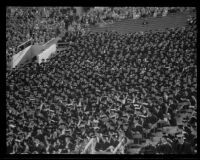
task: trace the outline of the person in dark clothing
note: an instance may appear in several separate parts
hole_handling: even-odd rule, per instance
[[[140,152],[138,153],[141,154],[156,154],[156,148],[152,145],[150,144],[146,146],[141,148]]]
[[[125,136],[130,139],[133,139],[133,135],[132,137],[133,134],[131,129],[130,126],[126,132],[125,131]],[[137,129],[137,131],[142,131],[139,129]]]
[[[160,139],[162,140],[157,144],[156,149],[159,154],[172,154],[173,153],[172,150],[172,145],[168,142],[167,142],[166,138],[168,137],[164,136]]]
[[[118,136],[113,136],[113,138],[111,138],[110,145],[114,147],[117,147],[118,143],[119,143],[116,137]]]
[[[104,135],[102,141],[102,148],[101,148],[104,152],[110,145],[110,144],[107,139],[108,139],[108,135]]]
[[[177,142],[175,142],[174,146],[174,150],[175,154],[192,154],[195,152],[193,152],[191,144],[190,144],[183,139],[186,139],[182,136],[178,136],[178,138]]]
[[[96,145],[95,149],[98,151],[102,150],[102,151],[106,150],[108,146],[107,147],[107,142],[105,140],[101,138],[97,144]]]
[[[169,120],[171,126],[176,126],[177,125],[176,116],[176,112],[174,108],[173,109],[171,105],[170,108],[168,110],[169,113],[171,118]]]

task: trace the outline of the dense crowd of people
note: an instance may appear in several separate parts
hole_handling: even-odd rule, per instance
[[[41,7],[8,7],[6,11],[6,54],[7,64],[10,63],[11,57],[26,47],[22,45],[23,48],[21,50],[18,46],[25,42],[29,40],[31,40],[31,44],[43,44],[52,39],[56,37],[64,31],[67,23],[72,23],[73,19],[69,19],[69,17],[74,17],[74,11],[72,8],[62,7],[45,7],[45,9]]]
[[[150,144],[141,148],[140,154],[152,153],[159,154],[182,154],[186,153],[191,154],[196,153],[197,145],[197,137],[196,133],[197,127],[197,79],[196,48],[197,36],[196,19],[192,16],[188,21],[188,26],[180,28],[168,28],[163,32],[155,32],[151,31],[125,34],[114,32],[92,33],[83,33],[82,29],[92,24],[94,25],[102,21],[107,22],[128,18],[133,18],[134,14],[144,16],[162,15],[164,11],[171,12],[187,11],[188,7],[157,7],[118,7],[92,8],[81,17],[77,17],[75,9],[63,7],[46,7],[45,12],[38,8],[29,7],[25,8],[7,8],[6,15],[6,54],[8,63],[11,56],[18,51],[17,46],[30,39],[33,44],[44,43],[68,29],[74,32],[66,32],[58,47],[65,48],[47,61],[38,64],[35,60],[21,68],[7,71],[6,76],[6,107],[7,127],[6,131],[7,139],[7,154],[36,154],[40,153],[51,154],[91,153],[91,148],[85,151],[85,147],[91,139],[94,139],[93,150],[98,151],[108,151],[114,153],[128,153],[136,137],[140,137],[144,140],[153,138],[155,130],[167,126],[179,126],[175,134],[165,134],[155,146]],[[177,124],[177,113],[187,109],[192,109],[192,117],[185,116],[184,126]]]
[[[149,16],[158,15],[158,16],[163,15],[164,12],[182,12],[186,10],[195,10],[190,7],[90,7],[89,11],[88,11],[82,15],[78,16],[76,13],[76,9],[72,7],[44,7],[46,8],[38,7],[7,7],[6,14],[6,48],[8,57],[12,56],[15,52],[16,54],[19,49],[16,47],[25,42],[31,38],[33,39],[33,43],[39,44],[43,44],[52,38],[53,38],[69,26],[71,26],[72,30],[82,30],[89,25],[94,25],[103,21],[116,21],[122,19],[132,18],[136,16],[141,17]]]
[[[90,10],[81,17],[81,22],[82,24],[95,25],[101,23],[113,23],[113,22],[125,19],[137,19],[141,17],[154,17],[165,16],[171,13],[175,13],[187,11],[194,11],[195,9],[196,8],[188,7],[91,7]]]
[[[166,153],[194,153],[197,146],[196,135],[191,131],[196,130],[196,116],[197,104],[196,100],[197,86],[196,46],[197,36],[196,29],[194,25],[181,28],[169,28],[162,32],[152,32],[121,34],[116,32],[90,33],[83,35],[79,33],[75,34],[67,33],[62,41],[66,43],[66,49],[61,51],[47,62],[39,64],[33,61],[19,70],[15,69],[6,74],[7,136],[7,153],[29,154],[46,153],[54,154],[61,153],[81,153],[91,138],[96,138],[95,151],[112,151],[124,137],[122,153],[127,153],[128,142],[133,139],[135,135],[141,135],[145,138],[152,138],[153,125],[162,121],[156,128],[163,126],[176,126],[176,114],[179,110],[183,109],[193,108],[193,117],[187,119],[185,127],[180,127],[179,131],[174,135],[165,135],[156,146],[146,146],[140,150],[140,154],[152,152],[163,154]]]
[[[85,33],[90,25],[95,25],[101,23],[107,23],[129,18],[136,18],[148,16],[158,16],[167,14],[169,12],[182,12],[186,10],[195,10],[190,7],[90,7],[88,12],[87,11],[81,15],[76,14],[76,9],[73,7],[17,7],[7,7],[6,12],[6,57],[7,67],[9,68],[12,56],[27,47],[27,45],[34,44],[43,44],[62,33],[66,30],[73,32],[81,31],[79,32]],[[19,47],[18,46],[29,40],[29,42]]]

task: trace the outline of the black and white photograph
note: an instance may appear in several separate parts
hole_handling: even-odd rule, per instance
[[[197,155],[197,22],[197,7],[151,7],[133,6],[129,7],[101,6],[84,7],[78,6],[6,6],[6,154],[99,154],[144,155],[148,154],[159,155],[175,154],[182,155],[188,154]]]

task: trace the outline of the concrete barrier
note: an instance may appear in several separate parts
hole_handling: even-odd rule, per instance
[[[22,63],[23,60],[27,53],[29,53],[31,50],[31,46],[28,46],[28,47],[18,53],[14,55],[13,54],[11,65],[12,68],[14,68]]]
[[[43,62],[42,61],[42,60],[46,61],[46,59],[48,59],[51,55],[52,57],[52,53],[53,55],[56,51],[56,44],[52,44],[52,45],[37,56],[38,62],[39,63]]]
[[[42,45],[31,45],[25,48],[25,49],[14,55],[13,55],[11,63],[11,67],[13,68],[17,66],[17,67],[23,64],[27,63],[31,61],[33,57],[37,57],[38,62],[41,63],[42,59],[46,59],[45,60],[51,56],[52,54],[56,52],[56,47],[57,43],[60,38],[58,37],[52,39],[46,43]]]

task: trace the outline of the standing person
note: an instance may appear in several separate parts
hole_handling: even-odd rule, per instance
[[[174,150],[175,154],[193,154],[194,152],[193,153],[191,144],[185,141],[185,137],[181,134],[177,135],[177,140],[174,145]]]
[[[65,28],[68,32],[68,28],[70,24],[69,16],[66,16],[64,20],[65,26]]]
[[[157,144],[156,148],[158,153],[161,154],[171,154],[172,152],[172,147],[170,143],[166,140],[167,138],[167,136],[165,135],[159,140],[161,141]]]

